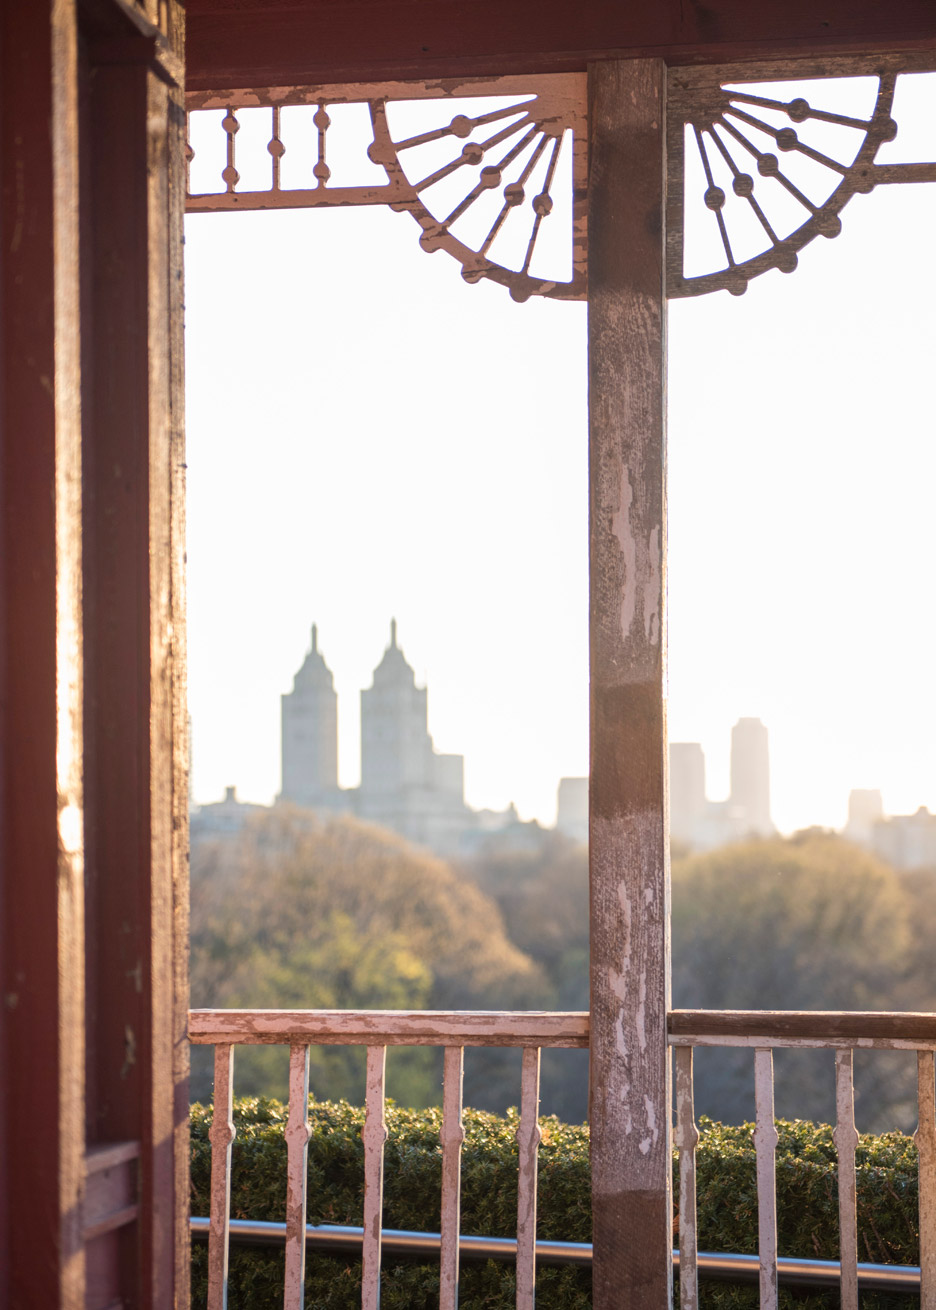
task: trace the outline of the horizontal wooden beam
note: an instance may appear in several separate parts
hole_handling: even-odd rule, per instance
[[[930,48],[936,43],[936,10],[929,0],[827,0],[821,7],[809,0],[709,0],[705,5],[677,0],[596,0],[584,6],[560,0],[457,0],[429,4],[420,0],[189,0],[187,7],[187,84],[190,89],[315,81],[368,81],[391,77],[419,79],[459,75],[583,71],[589,62],[608,58],[661,57],[671,64],[788,57],[796,54]]]
[[[189,1012],[189,1041],[199,1044],[239,1044],[382,1045],[587,1047],[589,1039],[588,1013],[508,1012],[477,1012],[301,1010],[218,1010],[200,1009]]]
[[[669,1014],[668,1025],[671,1045],[798,1046],[923,1049],[936,1047],[936,1014],[904,1012],[740,1011],[675,1010]]]

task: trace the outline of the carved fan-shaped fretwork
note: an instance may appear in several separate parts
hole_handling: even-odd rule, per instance
[[[544,76],[454,79],[442,82],[272,88],[189,94],[190,129],[197,129],[198,148],[190,141],[186,154],[190,171],[189,212],[382,204],[415,217],[425,251],[444,250],[457,260],[467,283],[491,280],[505,286],[516,301],[534,296],[585,299],[587,154],[585,78],[581,73]],[[369,116],[370,140],[349,132],[348,108],[364,109]],[[251,131],[241,132],[251,114]]]
[[[740,296],[752,278],[772,269],[791,273],[797,266],[799,251],[816,237],[834,238],[841,230],[841,211],[854,194],[870,192],[880,179],[873,160],[882,144],[893,139],[897,130],[891,115],[896,74],[880,71],[872,109],[866,117],[837,111],[835,101],[840,82],[829,81],[812,103],[792,89],[789,99],[754,84],[705,84],[688,70],[685,83],[676,82],[669,129],[670,225],[667,294],[677,297],[697,295],[723,289]],[[709,271],[688,273],[683,264],[685,224],[704,213],[717,237],[715,264]],[[839,128],[839,146],[834,155],[822,141],[823,124]],[[739,229],[745,224],[747,249],[739,255]],[[809,161],[809,184],[802,181],[803,161]],[[751,253],[751,229],[756,223],[756,253]]]
[[[578,86],[565,85],[572,79],[553,78],[549,90],[490,108],[487,101],[474,113],[468,101],[453,115],[443,99],[433,103],[441,120],[439,126],[410,135],[393,135],[391,124],[394,106],[381,99],[370,101],[375,140],[368,155],[382,166],[405,198],[393,202],[391,207],[411,213],[423,230],[419,241],[425,251],[444,250],[460,262],[464,279],[471,284],[486,278],[506,286],[515,300],[526,300],[532,295],[580,299],[584,293],[585,154],[584,115]],[[571,267],[563,280],[536,271],[536,259],[544,231],[556,205],[557,169],[564,151],[572,154],[571,234],[563,233],[564,246],[571,236]],[[506,264],[497,247],[509,231],[516,257]],[[434,146],[432,164],[427,168],[419,159],[421,147]],[[467,237],[464,221],[476,216],[474,237]]]

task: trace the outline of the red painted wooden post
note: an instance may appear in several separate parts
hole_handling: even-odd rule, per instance
[[[185,1303],[188,1283],[186,1071],[187,835],[186,731],[182,595],[181,473],[181,123],[175,54],[139,15],[138,32],[126,30],[126,15],[104,5],[86,34],[82,137],[83,371],[85,722],[88,968],[88,1140],[95,1146],[122,1140],[139,1143],[139,1203],[135,1219],[97,1240],[87,1253],[102,1306],[121,1296],[145,1308]],[[176,24],[176,5],[162,11]]]
[[[669,997],[669,889],[665,701],[665,291],[664,282],[665,68],[659,59],[605,62],[590,67],[589,296],[591,657],[591,1123],[594,1224],[594,1306],[599,1310],[622,1306],[665,1307],[672,1297],[670,1084],[666,1024]]]
[[[80,475],[77,20],[72,2],[0,5],[0,112],[3,164],[0,204],[0,809],[0,1283],[0,1305],[84,1308],[84,1268],[80,1210],[84,1165],[84,984],[81,724],[82,694]]]

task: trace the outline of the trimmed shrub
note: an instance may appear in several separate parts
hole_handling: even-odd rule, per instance
[[[836,1155],[830,1127],[798,1121],[778,1123],[777,1177],[779,1254],[836,1259],[838,1238]],[[916,1150],[909,1136],[861,1136],[857,1154],[860,1259],[876,1263],[919,1264]],[[697,1159],[700,1247],[706,1250],[757,1253],[756,1161],[748,1124],[732,1128],[702,1118]],[[387,1103],[384,1222],[388,1228],[438,1232],[440,1224],[441,1152],[439,1142],[441,1110],[410,1111]],[[504,1117],[466,1109],[462,1170],[462,1232],[507,1237],[516,1233],[518,1113],[513,1109]],[[361,1134],[363,1110],[346,1103],[312,1102],[308,1173],[308,1222],[361,1226],[364,1162]],[[286,1106],[265,1098],[244,1098],[235,1102],[231,1213],[236,1219],[285,1220]],[[542,1238],[583,1242],[591,1241],[588,1128],[543,1118],[539,1165],[538,1232]],[[231,1245],[230,1310],[261,1310],[283,1304],[283,1251]],[[360,1260],[308,1252],[305,1304],[318,1310],[350,1310],[360,1305]],[[438,1263],[385,1257],[382,1300],[385,1310],[415,1310],[438,1306]],[[514,1273],[510,1264],[463,1262],[460,1283],[461,1310],[509,1310],[515,1303]],[[537,1303],[549,1310],[583,1310],[591,1304],[589,1270],[545,1267],[537,1275]],[[210,1107],[192,1106],[192,1214],[208,1215],[210,1178]],[[742,1310],[757,1305],[757,1287],[705,1282],[701,1288],[703,1306]],[[839,1305],[837,1293],[782,1289],[781,1304],[811,1310]],[[206,1244],[193,1244],[193,1305],[206,1304]],[[914,1297],[864,1293],[863,1310],[913,1305]]]

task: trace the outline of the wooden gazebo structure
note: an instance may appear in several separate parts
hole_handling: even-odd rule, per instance
[[[665,1307],[671,1295],[670,1045],[737,1040],[763,1052],[783,1040],[846,1047],[863,1037],[859,1018],[820,1033],[778,1021],[736,1025],[669,1015],[668,862],[665,696],[665,299],[682,276],[673,254],[672,155],[667,173],[667,103],[721,84],[704,70],[740,62],[779,79],[801,67],[893,72],[934,65],[936,16],[932,0],[709,0],[585,0],[345,0],[101,0],[6,0],[0,15],[0,535],[0,1304],[14,1310],[185,1306],[188,1302],[187,810],[183,547],[182,222],[185,205],[185,90],[199,102],[256,87],[301,98],[308,88],[434,81],[442,88],[470,80],[576,74],[587,90],[587,242],[591,415],[591,728],[592,1000],[590,1018],[596,1307]],[[837,201],[888,178],[874,172],[874,150],[890,130],[882,109]],[[932,1053],[936,1031],[921,1020],[873,1038]],[[766,243],[763,267],[795,264],[795,240]],[[730,258],[718,285],[737,292],[761,268],[737,269]],[[835,204],[814,215],[817,231],[834,236]],[[219,1026],[193,1021],[193,1036],[225,1043]],[[766,1096],[768,1062],[758,1055],[759,1094]],[[933,1100],[922,1055],[921,1090]]]

